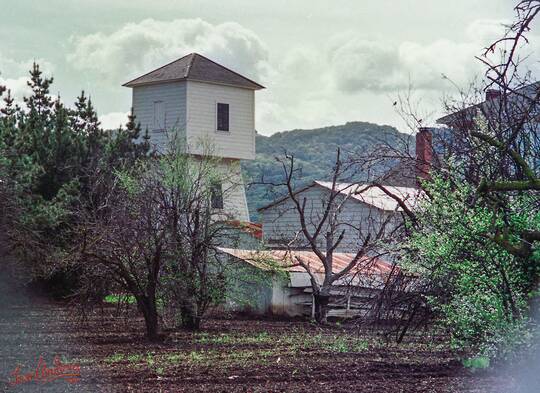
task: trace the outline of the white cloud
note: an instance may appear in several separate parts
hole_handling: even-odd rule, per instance
[[[502,36],[506,28],[504,20],[479,19],[471,23],[466,29],[466,40],[459,42],[447,39],[436,39],[430,42],[418,42],[404,41],[396,44],[385,40],[370,40],[360,35],[347,35],[335,38],[329,50],[329,66],[335,86],[340,90],[348,93],[361,91],[390,92],[406,88],[410,85],[417,89],[442,91],[451,87],[450,83],[442,77],[443,75],[459,86],[464,87],[484,71],[482,65],[475,57],[482,54],[483,48]]]
[[[50,77],[55,67],[49,62],[43,59],[18,61],[8,57],[0,53],[0,84],[11,90],[11,94],[15,99],[17,103],[22,103],[24,96],[27,96],[32,92],[26,82],[29,80],[29,71],[31,70],[34,61],[39,65],[45,76]]]
[[[28,96],[31,92],[31,90],[27,84],[28,77],[9,78],[5,79],[0,76],[0,85],[4,86],[8,89],[11,90],[11,94],[15,99],[18,103],[22,102],[24,96]]]
[[[481,43],[485,46],[490,44],[497,39],[503,36],[507,28],[506,26],[512,21],[507,20],[491,19],[479,19],[474,21],[467,27],[465,31],[470,41],[475,42]]]
[[[280,62],[275,64],[268,90],[258,93],[257,118],[258,129],[264,133],[297,127],[301,128],[343,122],[350,120],[368,120],[382,122],[379,118],[383,112],[387,122],[399,123],[398,116],[393,112],[392,103],[397,93],[411,87],[424,97],[425,112],[437,111],[442,93],[455,91],[455,84],[464,88],[482,74],[483,68],[475,56],[480,55],[485,46],[504,32],[504,21],[481,19],[468,25],[463,40],[454,40],[436,37],[422,41],[393,41],[369,38],[357,33],[338,34],[315,46],[293,47],[280,57]]]
[[[124,126],[127,121],[129,112],[112,112],[99,116],[99,120],[103,129],[116,129],[120,126]]]
[[[459,43],[442,39],[426,44],[414,42],[403,42],[398,45],[383,41],[369,41],[359,37],[350,37],[345,40],[330,50],[330,69],[337,88],[345,92],[367,91],[380,92],[390,92],[407,88],[410,84],[419,89],[434,90],[442,90],[449,87],[448,82],[443,78],[443,74],[458,84],[464,84],[470,81],[480,70],[479,63],[474,60],[474,55],[478,53],[479,47],[476,43]]]
[[[285,47],[271,59],[266,44],[252,31],[235,22],[212,24],[200,19],[179,19],[168,21],[146,19],[137,23],[128,23],[112,31],[72,37],[68,62],[77,69],[83,71],[93,79],[99,77],[104,89],[121,83],[191,52],[198,52],[263,84],[268,89],[257,92],[257,130],[266,134],[285,129],[314,127],[354,120],[366,120],[397,123],[389,97],[412,85],[421,95],[431,98],[430,110],[440,105],[434,97],[455,88],[442,75],[446,76],[460,86],[464,87],[482,72],[482,67],[474,57],[482,53],[482,48],[502,34],[504,27],[501,20],[478,19],[468,26],[461,40],[444,38],[440,35],[421,40],[371,39],[358,32],[333,36],[316,43]],[[127,119],[122,107],[114,107],[104,111],[117,111],[100,117],[105,128],[116,128]]]
[[[76,69],[92,71],[115,82],[123,82],[191,52],[198,52],[259,81],[268,73],[268,50],[261,40],[251,31],[236,23],[230,22],[214,25],[199,19],[178,19],[170,21],[159,21],[152,19],[147,19],[137,23],[129,23],[109,34],[100,32],[84,36],[72,37],[73,50],[66,58]]]

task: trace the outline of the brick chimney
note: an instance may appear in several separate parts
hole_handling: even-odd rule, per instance
[[[500,94],[500,90],[494,89],[487,89],[485,92],[485,100],[487,101],[495,99],[500,97],[501,93]]]
[[[429,174],[432,162],[433,155],[432,140],[432,134],[430,128],[426,127],[420,127],[416,136],[416,161],[415,166],[417,182],[420,183],[421,180],[426,180],[430,178],[430,174]]]

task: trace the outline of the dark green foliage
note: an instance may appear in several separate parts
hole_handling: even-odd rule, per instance
[[[111,172],[116,168],[127,165],[148,152],[148,143],[135,143],[141,131],[131,116],[126,129],[122,128],[112,133],[102,130],[91,100],[82,92],[76,101],[73,109],[65,106],[60,97],[52,98],[49,90],[54,79],[45,77],[38,65],[33,64],[28,83],[32,93],[25,98],[23,107],[16,106],[9,90],[5,95],[0,110],[0,178],[11,190],[10,204],[18,206],[18,214],[13,216],[8,236],[12,245],[32,269],[35,277],[52,277],[63,286],[66,279],[74,283],[73,274],[57,263],[71,246],[71,231],[76,220],[74,212],[85,208],[91,201],[96,202],[96,190],[90,190],[91,178],[98,172]]]
[[[344,125],[327,127],[310,130],[296,130],[280,132],[270,136],[256,135],[256,147],[257,155],[255,161],[246,161],[242,164],[247,183],[258,183],[262,181],[266,183],[281,183],[283,179],[283,168],[274,158],[278,156],[283,157],[285,152],[294,155],[297,168],[301,168],[301,172],[297,186],[309,183],[313,180],[327,180],[333,171],[336,151],[339,147],[344,155],[351,156],[365,154],[378,146],[385,145],[391,146],[402,151],[407,150],[411,140],[410,135],[401,133],[394,127],[363,122],[349,122]],[[247,198],[252,221],[258,221],[257,209],[269,203],[277,197],[275,188],[259,184],[253,184],[247,187]]]

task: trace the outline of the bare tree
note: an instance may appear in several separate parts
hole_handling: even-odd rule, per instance
[[[81,270],[82,289],[80,295],[86,298],[91,297],[101,298],[106,292],[117,291],[132,295],[145,320],[148,340],[158,340],[160,336],[160,320],[164,309],[175,311],[180,325],[193,329],[198,328],[201,319],[208,307],[219,300],[223,290],[219,260],[216,256],[216,250],[224,239],[221,234],[225,227],[220,223],[228,217],[213,205],[222,195],[216,195],[216,185],[227,177],[217,169],[218,162],[214,158],[207,156],[196,157],[183,153],[177,149],[164,155],[139,162],[138,166],[117,174],[112,184],[106,187],[109,191],[103,197],[103,183],[98,179],[93,183],[102,195],[93,210],[80,212],[81,220],[78,255],[76,267]]]
[[[339,285],[350,285],[351,279],[361,271],[368,271],[373,262],[385,252],[379,245],[379,241],[387,235],[391,224],[395,224],[394,214],[377,214],[374,209],[366,209],[366,215],[351,220],[346,210],[348,201],[365,191],[356,183],[343,183],[351,174],[351,166],[342,159],[340,150],[338,150],[331,179],[327,184],[328,191],[314,200],[301,190],[295,189],[295,178],[298,173],[294,156],[286,154],[284,158],[277,158],[283,170],[284,182],[272,186],[284,188],[290,208],[285,208],[294,213],[298,223],[298,227],[286,229],[280,237],[279,246],[288,250],[305,249],[312,251],[320,261],[324,269],[322,273],[298,256],[294,262],[303,267],[310,277],[315,307],[315,317],[318,322],[326,323],[332,291]],[[337,266],[334,262],[334,253],[342,248],[354,254],[346,266]]]
[[[505,35],[488,46],[478,58],[486,67],[485,82],[482,90],[486,98],[483,102],[470,106],[467,100],[462,100],[447,102],[446,108],[450,114],[443,120],[452,130],[452,148],[448,153],[460,162],[461,172],[452,176],[460,176],[476,187],[478,197],[490,201],[495,209],[503,211],[510,206],[510,201],[521,193],[526,192],[532,195],[540,189],[540,135],[539,131],[540,97],[540,84],[531,79],[531,74],[526,68],[527,55],[523,55],[528,43],[527,35],[533,21],[540,11],[540,2],[536,0],[523,0],[514,7],[516,14],[515,21],[507,27]],[[531,227],[525,227],[518,231],[493,229],[492,240],[514,255],[529,260],[534,250],[533,243],[540,240],[540,231]],[[537,209],[538,205],[532,204],[531,209]],[[513,239],[517,233],[519,239]]]

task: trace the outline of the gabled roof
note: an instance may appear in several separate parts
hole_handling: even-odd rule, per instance
[[[436,120],[437,124],[442,124],[451,127],[457,123],[468,122],[472,122],[476,116],[478,111],[483,112],[488,118],[490,113],[495,114],[499,113],[499,98],[495,98],[491,99],[487,99],[477,104],[469,106],[448,114]],[[540,81],[537,81],[519,88],[512,92],[508,93],[507,98],[511,104],[518,105],[523,105],[524,103],[523,99],[534,100],[540,90]]]
[[[264,88],[265,87],[221,65],[197,53],[192,53],[143,75],[128,82],[122,86],[133,87],[141,85],[152,84],[175,81],[189,80],[220,84],[256,90]]]
[[[356,201],[370,205],[385,211],[400,211],[402,210],[397,201],[377,186],[370,184],[342,183],[337,183],[335,189],[345,196],[349,196],[351,200]],[[408,208],[413,209],[422,193],[419,189],[412,187],[406,187],[390,186],[384,185],[385,189],[403,201]],[[313,183],[295,192],[297,194],[315,186],[324,188],[328,190],[332,190],[332,182],[314,181]],[[259,209],[261,211],[284,202],[290,196],[285,196]]]

